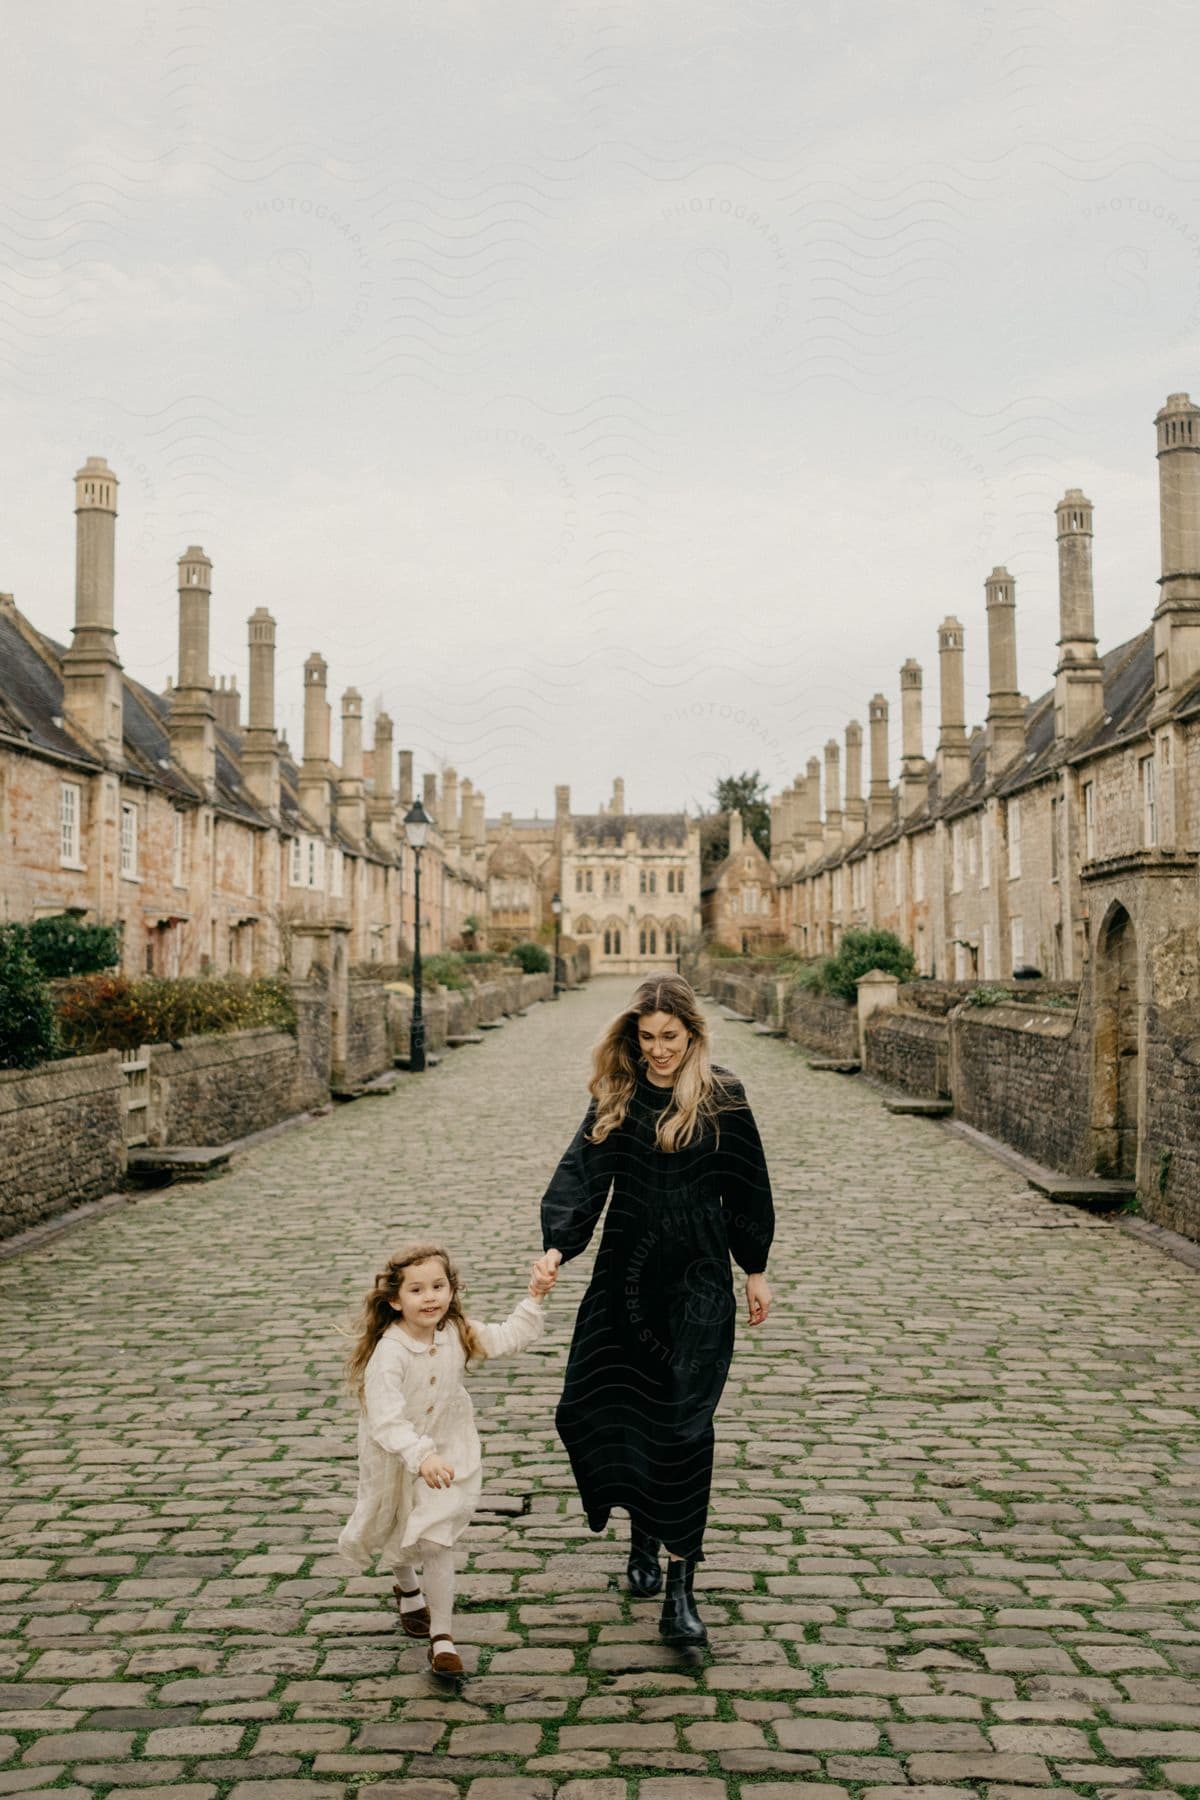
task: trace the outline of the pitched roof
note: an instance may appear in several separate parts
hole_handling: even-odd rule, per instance
[[[685,813],[624,813],[612,815],[571,815],[571,824],[578,845],[621,846],[627,831],[635,832],[641,844],[656,847],[686,847],[688,819]]]

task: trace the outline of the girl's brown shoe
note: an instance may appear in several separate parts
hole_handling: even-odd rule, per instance
[[[401,1626],[405,1634],[414,1638],[427,1638],[430,1632],[431,1616],[427,1606],[412,1610],[405,1611],[401,1605],[401,1600],[414,1598],[420,1593],[420,1589],[408,1591],[400,1589],[399,1584],[393,1584],[393,1592],[399,1613]]]
[[[430,1667],[436,1675],[447,1677],[457,1677],[464,1674],[464,1666],[461,1658],[453,1647],[453,1640],[446,1634],[439,1634],[431,1641],[428,1653]],[[434,1648],[439,1642],[451,1645],[449,1650],[438,1651]]]

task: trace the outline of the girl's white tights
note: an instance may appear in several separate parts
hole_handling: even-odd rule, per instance
[[[414,1561],[420,1561],[421,1575],[419,1580],[413,1565],[398,1565],[395,1570],[396,1583],[405,1590],[421,1589],[429,1606],[431,1622],[431,1637],[451,1635],[455,1587],[455,1569],[454,1554],[451,1548],[422,1539],[414,1547]],[[419,1607],[419,1598],[401,1604],[411,1608]]]

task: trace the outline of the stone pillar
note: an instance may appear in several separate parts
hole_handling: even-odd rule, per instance
[[[1024,707],[1017,683],[1015,584],[1007,569],[1001,566],[993,569],[985,584],[989,656],[989,703],[987,717],[986,759],[988,778],[992,779],[1025,753]]]
[[[859,1057],[863,1070],[867,1068],[867,1051],[866,1022],[875,1011],[883,1009],[894,1009],[898,1003],[899,980],[894,974],[873,968],[856,981],[859,1045]]]
[[[330,822],[330,708],[326,697],[328,667],[320,653],[314,651],[304,663],[304,722],[303,755],[299,780],[299,802],[323,833],[328,831]]]
[[[439,816],[438,807],[438,790],[436,773],[426,772],[423,776],[423,806],[436,825]]]
[[[458,841],[459,825],[459,813],[458,778],[456,769],[449,767],[443,772],[441,821],[443,835],[448,845],[456,845]]]
[[[729,811],[728,815],[729,856],[735,856],[741,853],[744,842],[744,822],[740,811],[735,808]]]
[[[862,726],[856,719],[847,723],[844,735],[846,758],[844,821],[844,839],[847,844],[861,836],[866,828],[866,810],[862,788]]]
[[[840,749],[837,740],[830,738],[824,748],[825,815],[824,848],[827,853],[841,848],[843,833],[843,818],[840,787]]]
[[[487,836],[486,815],[486,801],[484,793],[477,790],[472,797],[472,810],[474,822],[474,838],[476,846],[481,850],[486,851]]]
[[[103,457],[89,457],[75,476],[76,550],[75,615],[72,643],[63,658],[63,710],[91,737],[107,763],[119,764],[123,757],[123,692],[121,666],[116,648],[115,613],[115,533],[118,480]]]
[[[909,658],[900,669],[902,724],[902,750],[900,776],[900,817],[907,818],[925,804],[928,796],[928,765],[923,754],[922,690],[923,671],[915,659]]]
[[[1161,555],[1160,598],[1154,614],[1155,693],[1149,721],[1153,727],[1168,715],[1175,701],[1200,671],[1200,410],[1185,392],[1171,395],[1156,417],[1159,478]]]
[[[362,843],[366,835],[366,808],[363,755],[362,697],[358,690],[352,688],[345,691],[342,698],[342,760],[337,786],[336,804],[338,825],[354,842]]]
[[[968,781],[970,772],[970,753],[965,721],[964,678],[964,636],[962,624],[953,616],[948,616],[938,628],[940,707],[940,727],[936,759],[942,801]]]
[[[278,816],[280,800],[280,768],[275,726],[275,668],[276,622],[267,609],[259,606],[248,620],[249,682],[247,727],[242,758],[243,773],[248,787],[257,802],[274,817]]]
[[[387,712],[380,712],[375,718],[372,749],[372,792],[367,806],[370,834],[385,851],[394,852],[396,845],[396,806],[392,780],[393,722]]]
[[[888,778],[888,731],[889,707],[886,697],[877,692],[869,703],[870,760],[870,785],[868,803],[868,828],[873,833],[884,829],[893,822],[892,795]]]
[[[821,859],[824,849],[824,833],[821,814],[821,759],[814,755],[807,760],[805,790],[805,847],[806,861],[816,862]]]
[[[404,748],[398,754],[397,805],[406,812],[413,805],[413,751]]]
[[[172,755],[210,798],[215,791],[216,765],[215,717],[209,663],[211,562],[199,546],[190,546],[178,560],[178,681],[171,697],[168,728]]]
[[[1103,676],[1095,635],[1092,561],[1093,505],[1078,488],[1068,490],[1056,508],[1059,573],[1059,659],[1055,674],[1055,737],[1060,743],[1075,737],[1099,720],[1104,711]]]

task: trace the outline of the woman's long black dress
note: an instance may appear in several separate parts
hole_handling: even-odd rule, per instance
[[[740,1085],[723,1071],[732,1103],[690,1145],[668,1154],[655,1143],[656,1119],[673,1094],[640,1075],[624,1124],[598,1145],[586,1141],[597,1109],[593,1101],[542,1200],[543,1242],[568,1260],[584,1251],[612,1190],[593,1275],[579,1309],[556,1424],[569,1456],[590,1527],[602,1531],[614,1506],[626,1508],[634,1522],[680,1556],[701,1557],[713,1461],[713,1416],[725,1383],[733,1351],[736,1308],[729,1253],[747,1274],[765,1271],[775,1225],[771,1189],[759,1132]]]

